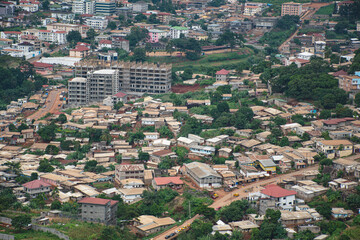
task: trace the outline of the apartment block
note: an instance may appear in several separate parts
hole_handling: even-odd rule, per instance
[[[101,16],[93,16],[95,17],[87,18],[85,22],[86,24],[87,25],[94,29],[101,30],[107,29],[106,28],[108,24],[108,20],[105,17]]]
[[[86,33],[90,28],[89,26],[85,25],[72,24],[56,23],[52,23],[54,24],[49,24],[46,26],[48,31],[49,30],[51,31],[53,30],[64,31],[67,33],[69,33],[71,31],[79,31],[82,37],[87,37]]]
[[[360,71],[355,72],[355,75],[351,76],[343,75],[344,76],[339,76],[339,88],[340,88],[348,92],[359,92],[360,90]]]
[[[95,3],[95,14],[98,15],[110,16],[114,14],[116,9],[116,5],[115,1],[111,0],[97,0]]]
[[[95,6],[95,1],[83,0],[74,0],[72,6],[72,12],[76,14],[94,14]]]
[[[87,101],[87,82],[86,78],[77,77],[72,79],[68,82],[68,103],[75,106],[86,105]]]
[[[282,6],[281,12],[281,16],[289,15],[293,15],[300,16],[302,12],[302,5],[299,3],[291,2],[287,2],[289,3],[283,3]]]
[[[112,224],[116,224],[116,214],[118,202],[113,200],[97,198],[89,197],[85,197],[87,198],[84,198],[78,202],[79,206],[79,216],[82,220],[86,221],[103,223],[104,224],[108,225]]]
[[[43,41],[48,42],[59,44],[65,44],[66,42],[66,37],[67,33],[66,31],[54,30],[39,30],[38,35],[39,40]]]
[[[77,64],[75,68],[75,72],[76,78],[86,78],[86,84],[77,84],[77,79],[75,80],[74,85],[69,84],[69,104],[74,103],[79,103],[84,104],[82,96],[77,96],[78,92],[86,92],[86,104],[93,102],[102,102],[106,97],[114,95],[121,91],[126,93],[139,94],[147,93],[151,94],[166,93],[171,90],[171,65],[160,65],[149,63],[119,62],[112,62],[110,63],[97,60],[93,60],[89,61],[83,61]]]

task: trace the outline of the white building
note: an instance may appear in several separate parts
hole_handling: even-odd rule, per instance
[[[87,18],[86,21],[85,20],[86,24],[87,25],[94,29],[98,30],[102,30],[106,29],[108,24],[108,20],[105,17],[101,16],[93,16],[95,17]]]
[[[72,11],[73,13],[78,14],[94,14],[95,6],[95,1],[87,0],[75,0],[74,2],[73,0]]]
[[[66,37],[67,34],[66,31],[52,30],[40,30],[39,33],[39,40],[46,42],[49,42],[59,44],[64,44],[67,42]]]
[[[213,169],[208,165],[204,163],[197,162],[193,162],[191,163],[185,164],[185,173],[201,188],[218,188],[222,186],[222,177]]]
[[[269,185],[265,186],[265,189],[261,190],[261,198],[266,198],[275,199],[275,206],[281,209],[291,211],[296,201],[295,199],[296,191],[283,189],[277,185],[271,184],[273,185]]]
[[[178,39],[183,33],[184,37],[187,37],[189,32],[189,29],[185,27],[175,26],[173,27],[171,27],[170,32],[170,38],[174,39]]]
[[[135,201],[140,200],[142,197],[142,193],[147,189],[143,188],[126,188],[122,189],[119,189],[120,195],[124,202],[127,203],[131,203]]]

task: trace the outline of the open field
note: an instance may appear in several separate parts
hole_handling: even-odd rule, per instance
[[[19,232],[8,228],[5,228],[1,226],[0,228],[0,232],[3,233],[7,234],[14,235],[16,240],[59,240],[61,239],[51,233],[47,233],[40,231],[28,230],[24,230]]]
[[[188,60],[184,57],[175,57],[177,56],[169,57],[150,57],[148,58],[150,62],[167,63],[172,64],[175,70],[181,70],[183,68],[191,66],[194,68],[204,66],[204,67],[215,66],[219,66],[227,64],[234,64],[246,61],[248,57],[253,56],[253,50],[248,48],[244,48],[237,51],[223,53],[219,53],[210,55],[203,55],[200,59],[193,61]]]
[[[328,15],[333,13],[334,8],[334,4],[329,4],[331,5],[321,7],[315,14],[322,15]]]

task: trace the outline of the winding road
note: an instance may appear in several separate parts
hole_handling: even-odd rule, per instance
[[[62,91],[63,90],[53,90],[51,91],[50,91],[48,96],[46,100],[45,107],[41,108],[33,114],[29,116],[28,117],[29,120],[33,120],[33,119],[37,120],[44,116],[48,113],[55,113],[60,108],[59,105],[60,104],[62,103],[59,98]]]

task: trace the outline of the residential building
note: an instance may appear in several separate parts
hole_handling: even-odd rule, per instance
[[[108,20],[103,16],[93,16],[95,17],[87,18],[85,21],[86,25],[87,25],[92,28],[98,30],[102,30],[106,29],[108,24]]]
[[[0,6],[0,16],[13,16],[14,13],[15,5],[7,3],[1,3]]]
[[[122,189],[119,189],[119,192],[121,197],[125,203],[132,203],[132,202],[140,200],[142,197],[143,192],[147,189],[144,188],[126,188]]]
[[[170,28],[170,38],[175,39],[181,38],[180,37],[182,34],[184,37],[188,37],[189,29],[185,27],[175,26]]]
[[[360,32],[360,21],[358,21],[356,27],[356,31],[359,32]]]
[[[281,14],[281,16],[289,15],[293,15],[300,16],[302,12],[302,4],[293,2],[282,3]]]
[[[130,178],[126,179],[120,180],[120,184],[122,188],[130,189],[135,188],[143,188],[145,187],[144,183],[141,179]]]
[[[167,32],[162,30],[154,29],[150,29],[149,32],[149,40],[147,40],[151,43],[155,43],[159,42],[159,41],[161,38],[165,38],[167,36]]]
[[[171,65],[161,65],[146,63],[145,64],[130,62],[117,62],[107,63],[99,61],[97,65],[86,62],[81,62],[76,65],[75,73],[76,77],[83,77],[87,78],[86,92],[88,93],[87,102],[102,102],[106,97],[114,95],[121,91],[137,94],[148,93],[152,94],[169,92],[171,88]],[[111,69],[105,69],[101,66],[111,67]]]
[[[95,3],[95,14],[97,15],[112,16],[115,12],[116,8],[116,4],[114,0],[96,0]]]
[[[274,163],[273,160],[269,159],[265,160],[258,160],[259,166],[265,171],[270,174],[274,173],[276,172],[276,168],[277,164]]]
[[[90,53],[90,48],[86,47],[87,46],[77,45],[75,48],[70,50],[69,52],[69,56],[72,57],[79,58],[83,58],[89,55]]]
[[[260,6],[245,6],[244,9],[244,15],[247,16],[255,16],[257,14],[261,13],[262,9]]]
[[[197,162],[193,162],[191,163],[185,164],[185,174],[189,176],[194,182],[195,184],[201,188],[217,188],[222,186],[222,179],[220,175],[208,165],[204,163]]]
[[[68,86],[68,104],[73,106],[77,106],[86,105],[87,101],[87,93],[86,88],[87,82],[86,78],[77,77],[70,80],[69,79]]]
[[[352,76],[343,75],[338,77],[339,81],[339,88],[340,88],[348,92],[359,92],[360,90],[360,71],[356,71],[354,75]]]
[[[147,236],[154,233],[158,232],[176,223],[173,219],[169,217],[163,218],[158,218],[154,216],[148,215],[142,215],[134,219],[134,225],[139,235],[143,236]]]
[[[140,2],[134,2],[132,5],[132,11],[136,13],[145,13],[148,9],[148,3],[143,1],[138,1]]]
[[[349,218],[354,215],[354,212],[351,210],[346,210],[343,208],[332,208],[332,216],[336,219],[344,219]]]
[[[80,213],[79,211],[79,216],[82,220],[86,221],[103,223],[104,224],[108,225],[112,224],[116,224],[116,214],[118,202],[113,200],[97,198],[90,197],[86,197],[79,201],[78,200],[79,207]]]
[[[332,159],[336,157],[342,157],[351,155],[353,152],[353,144],[348,140],[326,140],[322,141],[318,141],[316,145],[317,149],[319,152],[323,152],[328,158]]]
[[[95,10],[95,1],[91,0],[74,0],[72,6],[72,11],[73,13],[82,15],[83,14],[94,14]]]
[[[119,164],[121,165],[116,165],[115,172],[115,181],[119,183],[120,183],[120,180],[133,178],[135,179],[139,179],[144,180],[144,171],[145,169],[143,164]]]
[[[229,71],[228,71],[224,69],[217,71],[215,75],[216,75],[216,81],[228,81],[229,75]]]
[[[130,51],[129,46],[129,41],[121,37],[116,36],[112,36],[112,47],[116,49],[117,48],[122,49],[128,52]]]
[[[215,150],[216,150],[214,147],[198,145],[193,145],[190,147],[190,151],[193,153],[197,153],[196,154],[208,156],[214,154],[215,154]]]
[[[160,189],[168,187],[173,188],[180,188],[182,187],[184,183],[183,182],[180,178],[181,177],[155,177],[152,182],[152,186],[153,186],[155,190],[160,190]]]
[[[57,44],[64,44],[67,42],[66,37],[67,33],[66,31],[54,30],[39,30],[38,36],[39,40],[46,42],[49,42]]]
[[[273,185],[268,185],[264,187],[266,188],[260,191],[261,195],[261,198],[267,198],[273,200],[275,200],[275,206],[281,209],[288,210],[292,211],[293,206],[295,203],[295,199],[296,191],[288,190],[280,187],[280,186],[272,184]]]
[[[68,33],[71,31],[79,31],[82,37],[87,37],[86,33],[90,28],[90,27],[86,25],[74,24],[56,23],[52,23],[54,24],[50,24],[46,25],[48,31],[49,30],[53,30],[64,31],[67,33]]]
[[[33,180],[22,185],[24,188],[24,192],[30,195],[31,198],[35,198],[40,194],[47,194],[51,192],[51,185],[41,180]]]

